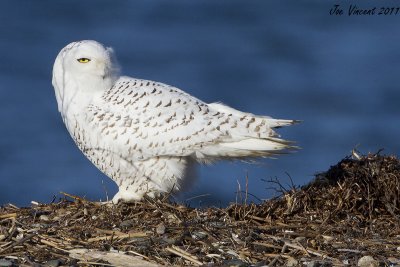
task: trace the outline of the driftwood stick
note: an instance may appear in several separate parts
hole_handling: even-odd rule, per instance
[[[69,253],[69,251],[61,248],[55,243],[45,239],[42,238],[44,237],[40,238],[40,243],[47,245],[63,252],[68,253]]]
[[[0,219],[15,218],[17,217],[17,213],[10,213],[6,214],[0,214]]]
[[[177,249],[176,251],[176,247],[174,248],[167,247],[166,249],[167,251],[183,258],[190,261],[199,266],[204,264],[202,262],[194,258],[194,256],[185,251],[184,254],[180,248],[179,252]]]
[[[37,233],[33,233],[29,235],[28,235],[25,237],[15,242],[4,248],[0,250],[0,253],[2,253],[14,247],[15,246],[23,244],[24,242],[28,240],[37,235]]]
[[[90,238],[86,241],[90,243],[93,242],[95,242],[103,240],[107,240],[112,238],[115,239],[122,239],[136,237],[146,237],[147,235],[148,234],[141,232],[137,232],[139,233],[130,233],[124,234],[110,235],[98,237]]]

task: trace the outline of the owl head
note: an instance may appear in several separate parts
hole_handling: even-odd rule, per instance
[[[109,89],[118,77],[119,68],[114,55],[113,49],[104,47],[101,43],[91,40],[86,40],[75,42],[69,44],[60,51],[55,61],[53,68],[53,77],[52,81],[55,91],[59,110],[61,113],[62,104],[67,91],[74,91],[78,90],[82,92],[92,92],[92,91]]]

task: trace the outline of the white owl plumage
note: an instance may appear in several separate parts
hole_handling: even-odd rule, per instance
[[[290,125],[297,121],[276,119],[265,116],[259,116],[239,111],[219,103],[207,104],[177,88],[161,83],[121,76],[112,50],[95,41],[87,40],[69,44],[60,51],[54,63],[52,80],[58,105],[58,109],[69,132],[80,150],[103,172],[117,183],[120,191],[113,197],[113,202],[124,201],[128,202],[142,199],[145,194],[153,197],[163,192],[180,191],[195,175],[192,169],[197,162],[210,162],[222,159],[244,159],[250,157],[267,157],[277,154],[282,150],[294,148],[291,143],[282,139],[274,132],[273,128]]]

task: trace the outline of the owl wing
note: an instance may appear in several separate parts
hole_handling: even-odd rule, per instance
[[[105,143],[105,148],[117,152],[122,156],[134,160],[143,160],[155,157],[172,156],[186,156],[193,155],[206,161],[222,157],[269,156],[271,151],[278,150],[288,147],[289,143],[278,138],[272,128],[293,123],[293,121],[277,120],[267,117],[258,117],[248,113],[244,113],[220,104],[207,104],[177,88],[164,84],[151,81],[135,79],[127,77],[121,77],[112,88],[105,92],[98,104],[94,103],[88,106],[88,119],[92,127],[97,129],[97,134],[101,135]]]
[[[203,102],[174,87],[150,81],[121,77],[111,89],[104,93],[100,103],[93,103],[88,108],[88,119],[92,127],[96,129],[110,150],[115,149],[134,159],[145,159],[160,156],[186,156],[191,154],[196,150],[216,142],[226,134],[218,130],[218,112],[214,112]]]

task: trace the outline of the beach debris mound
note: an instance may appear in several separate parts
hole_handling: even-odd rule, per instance
[[[382,156],[377,153],[356,158],[346,157],[327,171],[317,175],[314,181],[304,187],[287,189],[282,195],[259,204],[249,203],[233,203],[225,208],[194,208],[162,199],[151,199],[129,204],[123,203],[106,205],[64,193],[62,199],[51,204],[32,203],[31,207],[20,208],[10,204],[0,207],[0,259],[2,266],[111,266],[265,266],[303,266],[313,264],[312,266],[354,266],[366,259],[384,266],[400,262],[400,226],[398,216],[399,212],[400,168],[399,160],[393,156]]]
[[[351,214],[356,215],[361,218],[370,220],[382,216],[391,216],[398,221],[400,210],[400,162],[398,158],[394,156],[384,156],[377,154],[369,154],[358,158],[349,156],[345,158],[325,172],[319,173],[313,181],[299,190],[293,190],[284,196],[286,203],[286,214],[290,214],[306,212],[321,212],[327,214],[333,218],[343,218]]]

